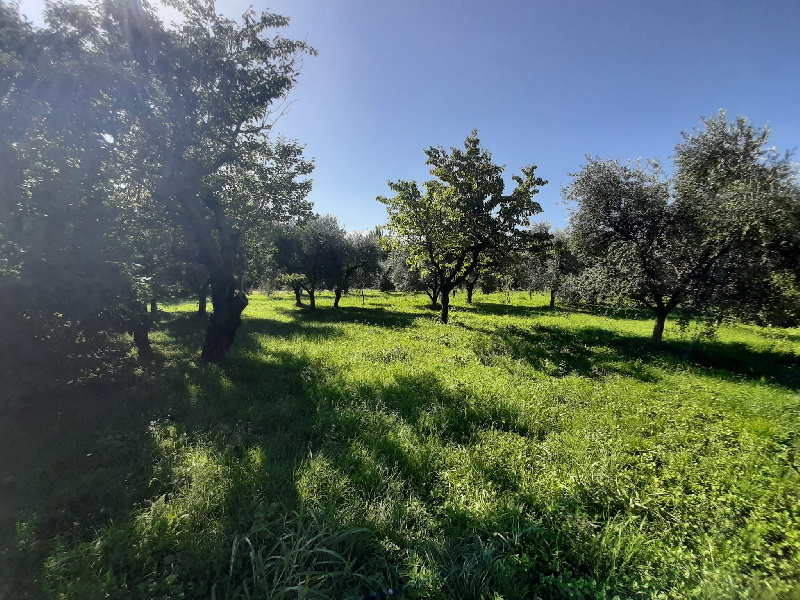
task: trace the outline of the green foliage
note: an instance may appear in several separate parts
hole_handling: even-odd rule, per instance
[[[578,250],[592,271],[572,282],[584,286],[584,296],[624,297],[656,312],[657,322],[652,338],[658,342],[667,315],[678,306],[715,319],[726,313],[748,318],[785,314],[788,301],[796,292],[795,280],[800,248],[797,237],[800,193],[790,162],[764,147],[770,131],[754,128],[743,116],[729,124],[723,111],[716,117],[703,120],[703,129],[684,135],[686,141],[676,147],[674,181],[666,179],[657,161],[643,165],[591,158],[564,191],[564,198],[579,204],[569,219]],[[794,317],[783,318],[779,324],[792,324]]]
[[[549,224],[540,224],[538,235],[543,238],[546,234],[547,239],[542,239],[539,243],[536,251],[526,253],[520,257],[519,264],[515,270],[515,283],[520,287],[533,291],[549,290],[551,294],[551,303],[555,302],[556,295],[560,292],[567,278],[580,270],[580,264],[572,249],[572,245],[567,231],[557,228],[551,233],[543,229],[549,229]]]
[[[3,118],[0,123],[0,310],[3,314],[0,333],[5,341],[0,352],[0,377],[4,382],[0,404],[87,376],[118,361],[114,353],[115,338],[138,320],[141,287],[136,266],[129,261],[128,248],[115,234],[119,215],[118,207],[109,199],[115,194],[115,153],[108,139],[119,130],[106,104],[107,96],[120,93],[113,75],[116,68],[108,58],[89,49],[96,41],[90,10],[84,6],[60,4],[47,7],[48,29],[38,30],[19,15],[15,4],[0,3],[0,74]]]
[[[389,217],[390,243],[396,248],[402,247],[408,255],[409,269],[419,269],[423,277],[429,271],[436,279],[442,294],[442,322],[448,321],[449,292],[468,278],[490,255],[500,257],[524,245],[528,238],[520,228],[529,224],[529,217],[541,212],[541,207],[532,198],[547,181],[535,176],[535,165],[522,168],[522,176],[514,175],[515,188],[510,195],[504,195],[505,186],[502,175],[504,168],[493,164],[491,153],[481,147],[475,130],[464,141],[464,150],[453,147],[449,152],[440,146],[425,150],[434,180],[426,182],[424,195],[415,182],[401,181],[388,184],[395,196],[377,198],[386,205]]]
[[[346,232],[333,215],[314,216],[301,224],[292,225],[283,229],[275,238],[275,262],[284,275],[283,280],[285,284],[294,289],[302,288],[308,293],[311,301],[311,307],[315,309],[315,295],[317,290],[343,284],[345,265],[349,259]]]
[[[3,216],[0,226],[0,270],[3,310],[41,323],[42,334],[75,338],[128,330],[143,332],[140,304],[143,294],[157,295],[180,279],[176,264],[200,264],[209,271],[214,308],[204,358],[219,361],[232,341],[246,299],[236,287],[233,273],[259,269],[257,243],[273,223],[307,216],[312,162],[303,158],[301,145],[283,138],[269,139],[275,103],[283,99],[296,80],[299,55],[314,52],[307,44],[267,34],[289,22],[282,16],[247,12],[240,24],[218,14],[212,3],[174,2],[170,6],[181,14],[182,26],[167,27],[147,3],[111,1],[82,6],[69,3],[48,5],[45,28],[35,28],[18,15],[16,6],[2,3],[3,45],[0,51],[4,119],[0,131],[0,194]],[[11,332],[17,338],[27,333],[24,323]]]
[[[339,263],[338,272],[332,281],[333,287],[347,292],[353,286],[363,290],[369,288],[378,288],[381,271],[381,263],[386,256],[386,252],[381,245],[381,237],[379,232],[374,231],[365,233],[355,232],[348,233],[345,239],[345,250],[343,258]]]
[[[48,595],[67,598],[116,597],[352,597],[394,589],[412,598],[551,597],[789,597],[797,593],[800,516],[798,510],[800,343],[795,330],[722,324],[715,341],[695,342],[694,322],[685,331],[668,323],[662,348],[649,344],[647,315],[633,311],[597,315],[548,310],[546,298],[519,292],[508,306],[499,295],[477,295],[472,307],[456,296],[451,326],[438,324],[419,297],[369,292],[365,308],[359,298],[343,298],[339,310],[324,306],[315,312],[296,310],[287,295],[255,296],[226,368],[198,368],[186,348],[203,335],[201,324],[190,318],[195,305],[173,306],[154,338],[159,370],[137,382],[138,409],[152,424],[132,427],[130,419],[96,437],[83,435],[79,446],[33,478],[25,506],[39,515],[21,517],[17,545],[2,556],[5,587],[21,581],[32,596],[43,595],[34,579],[44,583]],[[21,597],[18,588],[0,588],[7,597]]]
[[[431,300],[432,306],[437,307],[441,287],[439,279],[430,264],[425,261],[417,267],[411,259],[408,249],[402,246],[395,246],[389,253],[385,266],[386,270],[395,290],[406,292],[425,292]]]

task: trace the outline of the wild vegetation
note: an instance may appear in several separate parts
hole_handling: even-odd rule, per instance
[[[28,594],[55,597],[360,598],[393,589],[409,598],[698,597],[789,598],[800,593],[800,465],[796,456],[800,446],[800,341],[796,330],[737,325],[721,326],[716,339],[697,342],[698,329],[667,323],[662,346],[651,344],[648,314],[632,310],[595,313],[550,310],[548,296],[477,295],[471,307],[461,295],[452,301],[450,325],[442,325],[424,296],[369,292],[365,307],[359,295],[343,296],[339,310],[327,291],[318,296],[317,311],[294,307],[294,295],[253,296],[226,368],[200,366],[192,350],[204,334],[194,303],[171,305],[153,336],[155,357],[152,367],[85,390],[84,432],[69,418],[45,423],[43,412],[21,411],[18,420],[3,419],[3,435],[20,437],[27,452],[2,459],[4,504],[21,510],[3,515],[2,593],[10,599]],[[41,435],[21,430],[25,414]]]

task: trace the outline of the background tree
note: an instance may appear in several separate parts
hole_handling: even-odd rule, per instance
[[[435,147],[425,150],[434,180],[426,182],[424,195],[415,182],[399,181],[388,185],[396,195],[390,198],[382,197],[377,198],[386,205],[389,217],[388,228],[392,235],[391,242],[408,248],[410,267],[420,267],[426,261],[437,279],[442,301],[441,321],[447,323],[449,316],[449,293],[479,267],[481,256],[490,251],[500,254],[519,248],[528,241],[526,233],[519,228],[529,225],[529,217],[540,212],[542,208],[531,198],[546,181],[535,176],[535,166],[523,167],[521,175],[512,176],[516,186],[510,195],[504,195],[503,168],[492,163],[491,154],[481,146],[474,130],[464,142],[464,149]]]
[[[716,117],[703,120],[704,129],[684,135],[685,142],[676,146],[674,190],[655,161],[646,166],[591,158],[564,191],[564,197],[579,204],[569,219],[578,251],[597,269],[612,286],[606,293],[628,298],[654,311],[656,318],[652,340],[661,342],[666,317],[679,305],[698,314],[733,310],[747,298],[760,304],[766,300],[746,290],[773,285],[776,273],[787,273],[793,256],[797,258],[797,185],[789,162],[764,148],[769,130],[752,127],[744,117],[728,124],[723,111]]]
[[[439,308],[440,283],[438,278],[430,265],[423,261],[418,266],[414,264],[409,265],[410,260],[408,249],[401,246],[394,245],[389,253],[386,263],[386,267],[394,289],[404,292],[425,292],[431,301],[432,308]]]
[[[483,274],[481,269],[474,269],[465,279],[463,283],[467,296],[467,303],[472,304],[473,300],[473,296],[475,287],[478,283],[480,279]]]
[[[569,234],[563,229],[557,228],[547,234],[549,239],[541,244],[535,252],[528,252],[520,262],[520,266],[518,278],[519,283],[531,291],[550,290],[550,309],[554,308],[556,298],[568,276],[577,272],[580,263],[571,249]]]
[[[287,283],[295,286],[296,299],[300,306],[300,288],[309,294],[309,306],[316,309],[316,290],[332,287],[341,282],[342,264],[344,260],[346,241],[346,232],[333,215],[322,215],[309,219],[302,225],[297,225],[286,228],[276,239],[275,261],[285,274]]]
[[[335,269],[330,280],[335,296],[334,307],[338,307],[342,293],[346,293],[352,284],[358,285],[362,291],[362,302],[364,301],[363,292],[364,288],[374,285],[380,272],[380,266],[384,253],[377,235],[373,232],[352,232],[345,235],[340,255],[336,257]]]

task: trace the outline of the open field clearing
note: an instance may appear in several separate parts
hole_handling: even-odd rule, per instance
[[[549,309],[545,296],[477,295],[471,308],[462,292],[452,301],[449,325],[442,325],[424,296],[373,293],[345,295],[336,311],[330,293],[318,296],[316,311],[295,307],[291,294],[253,295],[225,366],[200,366],[195,359],[205,329],[190,303],[169,306],[152,338],[157,357],[152,367],[45,402],[41,410],[8,411],[2,420],[2,514],[0,595],[65,598],[354,598],[392,592],[408,598],[800,598],[800,344],[799,330],[723,325],[714,341],[695,341],[697,330],[667,322],[663,346],[652,345],[652,316],[635,311],[594,314]]]

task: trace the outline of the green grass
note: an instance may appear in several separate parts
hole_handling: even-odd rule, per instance
[[[449,325],[439,325],[424,296],[371,293],[363,307],[359,296],[344,297],[339,311],[323,293],[316,311],[295,308],[289,295],[253,296],[226,367],[200,367],[195,360],[204,325],[191,317],[191,304],[172,306],[153,337],[159,358],[151,369],[122,377],[107,389],[96,426],[77,433],[73,423],[62,435],[70,463],[45,446],[14,484],[19,510],[0,567],[6,570],[0,593],[65,598],[350,598],[393,588],[409,598],[800,598],[800,333],[796,330],[722,326],[716,340],[699,342],[669,321],[661,349],[648,342],[654,321],[645,312],[623,311],[600,315],[547,309],[545,298],[516,294],[509,306],[498,296],[477,295],[474,308],[457,296]]]

